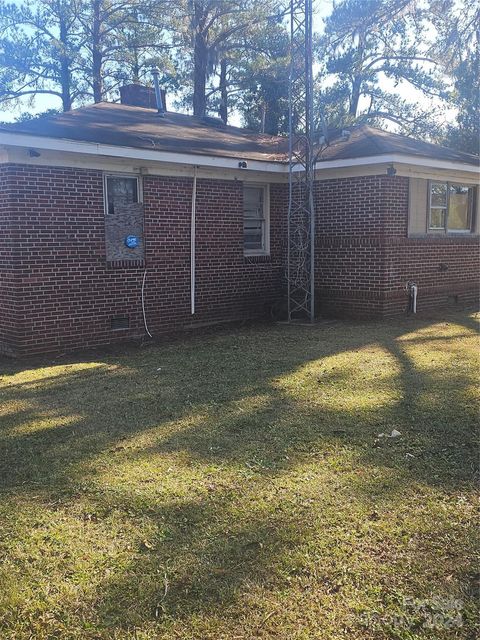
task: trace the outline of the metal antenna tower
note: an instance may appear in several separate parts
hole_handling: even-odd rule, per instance
[[[313,194],[314,175],[313,120],[312,24],[312,0],[290,0],[290,64],[289,87],[289,185],[287,273],[288,321],[299,319],[314,321],[315,212]]]

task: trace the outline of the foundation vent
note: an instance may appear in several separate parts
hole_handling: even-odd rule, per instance
[[[128,316],[113,316],[110,321],[110,325],[112,330],[117,330],[128,329],[130,325]]]

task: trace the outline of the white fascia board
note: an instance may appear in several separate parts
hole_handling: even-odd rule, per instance
[[[480,167],[460,162],[438,160],[431,158],[410,155],[396,154],[386,154],[366,157],[317,162],[314,169],[320,173],[322,169],[343,168],[352,166],[359,166],[379,164],[393,164],[398,163],[431,168],[461,171],[472,173],[480,177]]]
[[[20,147],[35,148],[64,152],[82,153],[88,155],[124,158],[140,161],[144,160],[186,165],[238,170],[238,162],[244,158],[203,155],[198,155],[118,146],[87,142],[80,142],[71,140],[0,131],[0,144]],[[381,164],[393,164],[398,163],[430,168],[461,171],[471,173],[480,176],[480,167],[464,163],[417,156],[398,154],[385,154],[373,156],[317,162],[314,169],[320,173],[324,169],[329,169]],[[288,173],[288,163],[279,161],[269,161],[247,160],[247,168],[241,171],[258,171],[284,174]],[[293,171],[301,171],[302,167],[298,166]]]
[[[187,154],[157,150],[141,149],[96,143],[75,141],[64,139],[36,136],[25,134],[0,131],[0,144],[6,145],[66,152],[80,153],[90,155],[126,158],[136,160],[145,160],[187,165],[219,168],[224,169],[239,169],[238,162],[245,160],[241,157],[236,158],[219,156]],[[251,160],[247,160],[247,167],[241,171],[258,171],[278,173],[284,173],[287,168],[285,164],[278,162]]]

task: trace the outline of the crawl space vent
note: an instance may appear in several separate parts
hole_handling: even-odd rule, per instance
[[[128,329],[129,327],[129,317],[127,316],[116,316],[111,318],[111,329],[113,330]]]

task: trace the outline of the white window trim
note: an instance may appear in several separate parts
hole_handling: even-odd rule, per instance
[[[438,234],[449,235],[468,235],[474,233],[475,213],[476,201],[479,196],[478,185],[456,180],[450,180],[446,181],[438,180],[428,180],[428,200],[427,233],[434,235]],[[450,203],[450,185],[460,185],[475,189],[473,200],[469,214],[469,229],[464,229],[454,230],[448,229],[448,219]],[[447,200],[446,200],[444,228],[431,228],[432,193],[431,184],[447,184],[446,194]],[[432,207],[435,208],[444,208],[442,207]]]
[[[270,256],[270,186],[268,183],[244,182],[242,187],[248,187],[263,188],[263,196],[264,218],[265,222],[264,245],[263,249],[244,249],[244,256]],[[243,206],[242,209],[242,233],[243,231],[243,224],[244,220],[243,213]]]
[[[103,175],[103,192],[104,212],[105,216],[110,215],[108,212],[108,194],[107,181],[109,177],[118,178],[135,178],[137,182],[138,203],[143,203],[143,182],[140,175],[135,173],[115,172],[105,172]]]

